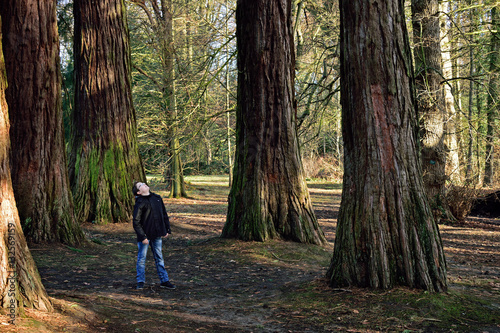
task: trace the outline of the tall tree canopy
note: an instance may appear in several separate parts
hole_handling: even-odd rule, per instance
[[[14,1],[1,1],[0,9],[3,19],[5,61],[8,74],[9,85],[6,92],[6,96],[10,111],[12,152],[12,178],[19,215],[28,238],[36,242],[49,241],[60,241],[73,244],[78,243],[83,239],[83,234],[75,217],[68,176],[61,103],[61,78],[59,60],[59,42],[57,26],[56,1],[16,0]]]
[[[226,222],[222,233],[222,237],[234,237],[246,240],[265,240],[278,237],[300,242],[320,244],[325,243],[325,237],[316,219],[305,181],[297,137],[294,86],[294,69],[295,63],[290,0],[269,1],[261,0],[238,0],[236,9],[238,61],[238,103],[236,117],[236,144],[234,178],[229,197],[229,204]]]
[[[181,99],[177,90],[182,72],[179,68],[181,64],[180,56],[182,49],[177,48],[175,41],[178,35],[174,27],[176,9],[179,5],[174,1],[165,1],[151,0],[147,1],[133,1],[133,3],[141,9],[143,15],[136,15],[142,18],[140,26],[137,30],[144,30],[155,54],[153,59],[141,52],[141,59],[136,59],[137,64],[135,68],[155,86],[147,90],[151,101],[156,99],[150,94],[153,89],[161,96],[159,100],[160,110],[155,110],[155,120],[143,127],[146,132],[151,129],[161,114],[160,122],[162,129],[158,135],[168,134],[162,138],[167,142],[162,144],[168,147],[168,153],[161,152],[163,159],[168,159],[169,170],[164,172],[165,180],[169,181],[171,188],[170,197],[187,197],[183,175],[181,155],[182,119],[182,103],[178,103]],[[154,147],[163,145],[156,142],[148,144]],[[146,68],[155,64],[156,68]],[[185,39],[180,43],[186,43]]]
[[[447,288],[445,259],[438,227],[434,219],[425,194],[417,148],[417,122],[412,89],[412,74],[411,56],[404,14],[404,0],[391,0],[382,2],[361,0],[340,0],[341,31],[341,84],[342,126],[345,149],[343,191],[333,255],[327,274],[331,286],[354,286],[380,288],[390,288],[396,285],[403,285],[434,291],[443,291]]]
[[[75,59],[75,105],[72,120],[72,139],[70,143],[69,173],[77,215],[80,221],[94,221],[98,223],[127,221],[131,216],[133,204],[131,189],[134,180],[146,180],[138,152],[135,114],[131,94],[130,56],[124,0],[93,1],[89,0],[75,0],[74,5],[75,31],[74,51]]]

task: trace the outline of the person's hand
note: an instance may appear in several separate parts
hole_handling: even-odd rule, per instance
[[[164,238],[168,238],[169,234],[168,232],[166,235],[162,236]]]
[[[142,244],[146,245],[149,244],[149,240],[147,238],[143,240],[142,243]]]

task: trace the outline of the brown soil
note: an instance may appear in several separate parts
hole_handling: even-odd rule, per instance
[[[84,225],[89,242],[78,248],[63,246],[35,246],[31,248],[45,286],[55,305],[57,312],[47,313],[28,309],[16,320],[17,326],[0,325],[2,332],[210,332],[500,332],[500,224],[498,219],[470,218],[460,225],[441,225],[441,232],[448,261],[449,292],[442,295],[430,295],[424,292],[397,288],[391,291],[375,291],[352,289],[330,289],[322,280],[332,254],[341,187],[334,184],[310,184],[316,213],[330,243],[323,247],[276,241],[261,243],[219,239],[226,213],[227,186],[199,182],[191,185],[192,199],[165,199],[173,233],[164,246],[165,263],[172,282],[178,286],[176,290],[161,290],[150,253],[147,262],[147,284],[144,290],[135,290],[135,267],[136,251],[135,236],[131,224]],[[449,298],[462,303],[458,317]],[[481,317],[486,311],[494,317]],[[0,323],[7,321],[0,315]]]

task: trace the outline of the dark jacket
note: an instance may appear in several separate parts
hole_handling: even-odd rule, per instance
[[[169,219],[161,196],[154,193],[147,196],[138,196],[136,199],[133,215],[133,226],[137,236],[137,242],[141,242],[146,238],[151,240],[171,233]]]

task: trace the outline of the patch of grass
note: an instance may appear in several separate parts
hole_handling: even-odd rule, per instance
[[[91,241],[99,245],[103,245],[106,246],[106,243],[101,240],[97,238],[92,238]]]
[[[349,326],[360,330],[368,328],[372,329],[405,332],[419,332],[423,330],[431,332],[462,332],[483,331],[485,327],[498,327],[500,315],[500,307],[493,300],[489,300],[483,297],[465,292],[431,293],[403,288],[397,288],[390,291],[373,291],[361,289],[332,289],[326,286],[326,281],[318,280],[311,284],[303,285],[296,289],[282,288],[286,296],[273,304],[287,313],[299,312],[304,317],[303,322],[304,327],[328,326],[332,327]]]
[[[307,184],[309,188],[320,188],[326,190],[340,190],[342,189],[343,185],[342,183],[334,183],[330,181],[318,179],[307,179]]]
[[[499,323],[500,313],[500,308],[489,300],[483,297],[465,292],[450,291],[452,292],[437,294],[425,293],[403,293],[399,295],[395,292],[392,296],[396,304],[403,304],[411,309],[411,317],[408,319],[427,321],[433,321],[435,326],[444,330],[451,325],[456,325],[458,330],[465,331],[479,329],[487,325],[495,325]]]
[[[190,184],[201,184],[205,185],[224,186],[228,186],[229,182],[229,176],[227,175],[199,175],[195,176],[186,176],[184,180]]]
[[[271,240],[267,242],[248,242],[231,239],[211,238],[208,245],[203,241],[190,245],[194,246],[198,245],[202,247],[207,247],[206,251],[216,255],[216,259],[224,257],[236,259],[240,263],[256,263],[278,266],[294,266],[299,265],[304,268],[309,267],[319,268],[327,266],[331,258],[332,249],[328,247],[275,240]]]
[[[256,243],[254,248],[252,250],[252,257],[272,263],[299,264],[302,266],[306,266],[313,265],[317,267],[325,267],[328,263],[331,256],[331,252],[329,248],[313,245],[303,244],[273,240],[261,245],[261,243]]]
[[[467,289],[472,288],[470,287],[480,288],[492,291],[494,289],[496,289],[498,294],[498,288],[497,283],[500,287],[499,279],[494,277],[489,278],[486,276],[474,276],[470,277],[449,277],[448,282],[453,284],[460,288]]]
[[[85,251],[81,249],[68,246],[65,246],[72,251],[80,253],[82,253]]]

